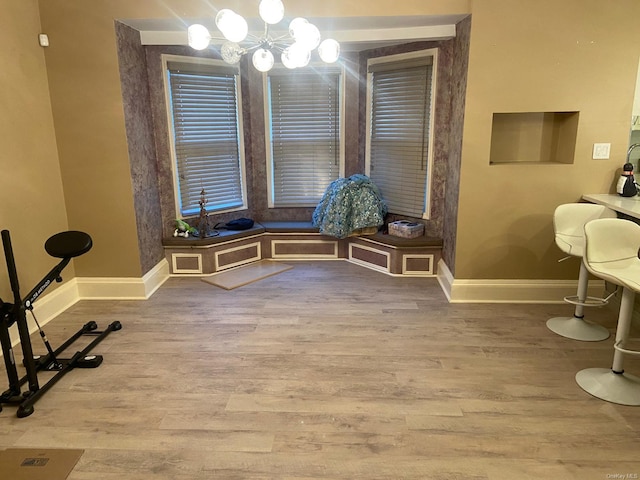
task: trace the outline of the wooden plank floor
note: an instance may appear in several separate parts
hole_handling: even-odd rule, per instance
[[[33,416],[17,419],[14,407],[6,406],[0,416],[0,447],[38,447],[86,449],[68,480],[352,479],[599,479],[640,477],[640,407],[617,406],[591,397],[575,385],[574,374],[582,368],[611,365],[613,339],[596,343],[573,342],[553,334],[544,326],[547,318],[572,312],[570,305],[523,305],[449,304],[435,279],[395,278],[343,262],[294,263],[294,269],[229,292],[193,278],[170,279],[147,301],[81,301],[47,325],[45,329],[52,344],[57,346],[90,319],[102,326],[119,319],[124,329],[111,334],[94,352],[104,355],[104,363],[95,370],[73,370],[37,403]],[[610,307],[588,310],[589,318],[614,330],[617,311]],[[640,375],[640,360],[629,359],[626,370]],[[35,351],[44,352],[39,337],[33,336]]]

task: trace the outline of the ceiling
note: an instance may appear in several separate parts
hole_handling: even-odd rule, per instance
[[[422,16],[411,16],[307,18],[320,29],[323,38],[333,38],[340,41],[342,51],[358,51],[412,41],[435,40],[442,40],[455,37],[455,25],[468,15],[426,15]],[[212,33],[217,31],[213,18],[199,19],[176,19],[119,19],[124,23],[139,31],[142,45],[187,45],[187,26],[196,23],[204,24]],[[248,18],[250,33],[260,37],[263,33],[264,23],[258,18]],[[286,19],[271,28],[271,36],[276,37],[285,34],[288,23]]]

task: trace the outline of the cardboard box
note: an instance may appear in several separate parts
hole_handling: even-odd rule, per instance
[[[0,451],[0,478],[9,480],[66,480],[84,452],[84,450],[72,449],[36,449],[10,448]]]
[[[396,236],[404,238],[415,238],[424,235],[424,224],[411,222],[404,220],[399,220],[388,224],[388,230],[390,235]]]

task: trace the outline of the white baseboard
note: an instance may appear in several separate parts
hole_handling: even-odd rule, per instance
[[[451,302],[451,294],[454,278],[450,270],[444,261],[440,259],[437,266],[437,278],[440,285],[447,299]]]
[[[33,303],[33,313],[37,319],[39,324],[43,326],[58,315],[76,303],[79,299],[77,283],[75,278],[66,282],[51,292],[38,298],[37,302]],[[9,330],[13,347],[19,343],[19,336],[16,323]],[[37,330],[37,326],[33,319],[32,313],[26,312],[27,323],[29,328],[29,332],[34,334]]]
[[[50,293],[39,298],[33,305],[35,314],[40,322],[40,317],[50,318],[54,317],[61,313],[74,304],[79,300],[78,289],[76,280],[75,278],[61,285]]]
[[[169,264],[165,258],[151,270],[141,278],[125,277],[79,277],[76,279],[78,284],[78,290],[80,299],[122,300],[144,300],[149,298],[169,277]]]
[[[163,259],[153,268],[142,277],[143,282],[145,286],[145,299],[148,299],[170,276],[170,268],[167,258]]]
[[[34,312],[39,324],[43,326],[80,300],[90,299],[113,300],[146,300],[169,278],[169,265],[166,259],[162,259],[157,265],[141,278],[120,278],[78,277],[71,279],[49,293],[41,296],[34,304]],[[10,334],[14,347],[19,341],[17,326],[13,325],[10,329]],[[27,320],[30,333],[36,333],[37,327],[30,313],[27,312]]]
[[[576,295],[578,279],[572,280],[519,280],[515,279],[459,280],[455,279],[445,262],[441,259],[438,264],[438,280],[450,303],[564,303],[564,296]],[[589,283],[588,296],[602,297],[605,290],[604,281],[592,279]]]

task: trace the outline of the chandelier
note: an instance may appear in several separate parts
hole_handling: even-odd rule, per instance
[[[307,20],[301,17],[294,18],[289,25],[288,34],[273,38],[269,26],[277,24],[284,18],[284,6],[281,0],[261,0],[259,6],[259,14],[265,25],[263,34],[259,37],[249,34],[247,21],[240,15],[229,9],[220,10],[215,19],[216,26],[224,37],[220,51],[223,60],[230,64],[237,64],[243,55],[252,53],[252,63],[258,71],[267,72],[274,66],[275,55],[279,55],[282,63],[285,67],[292,69],[306,66],[310,62],[312,50],[316,49],[321,59],[327,63],[333,63],[337,61],[340,51],[340,44],[335,39],[326,39],[321,42],[321,36],[318,28]],[[214,38],[206,27],[200,24],[194,24],[188,27],[188,42],[191,47],[198,50],[205,50]]]

